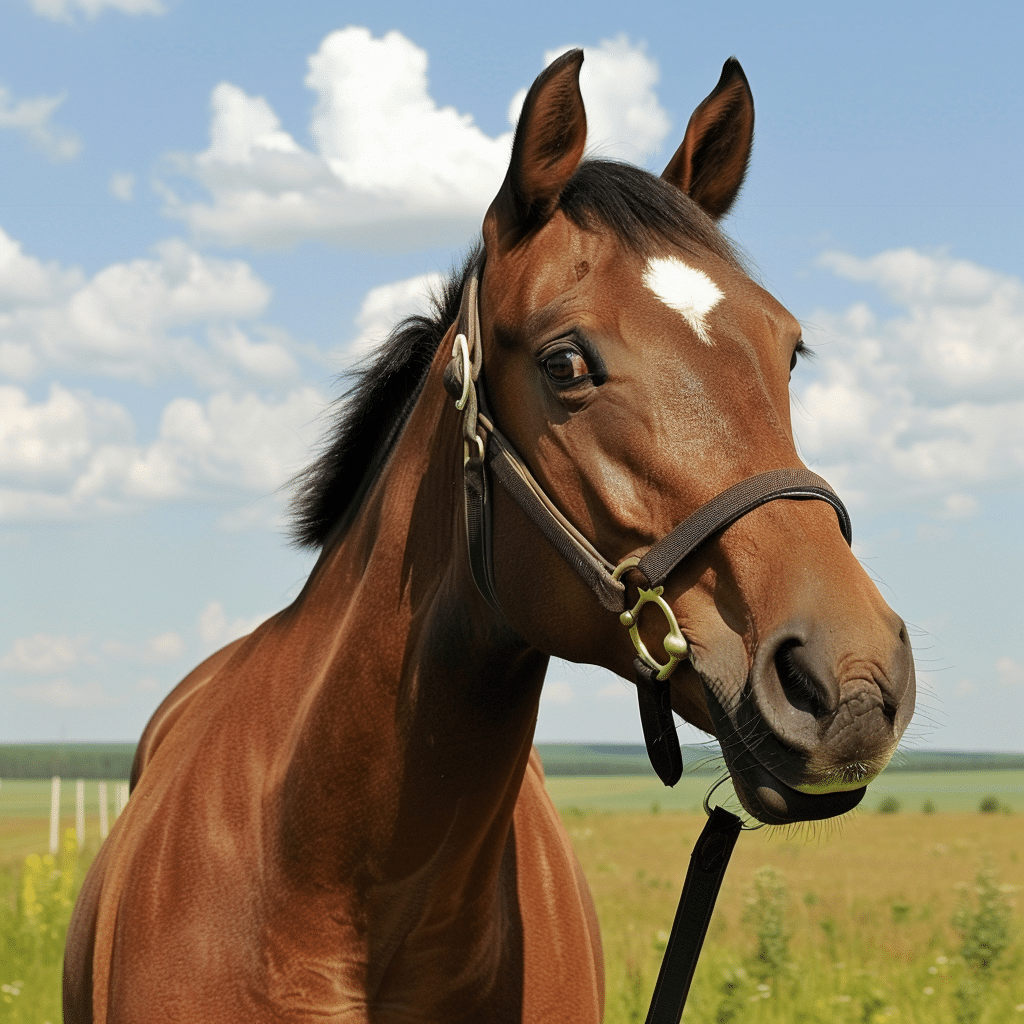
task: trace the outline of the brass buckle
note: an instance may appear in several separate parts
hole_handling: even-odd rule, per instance
[[[668,603],[662,597],[664,588],[659,586],[651,589],[638,587],[639,597],[633,608],[623,612],[619,617],[623,626],[627,627],[638,656],[651,669],[657,672],[656,678],[660,681],[668,679],[680,662],[689,657],[689,646]],[[653,604],[660,608],[668,623],[669,632],[662,642],[668,661],[663,665],[651,655],[639,634],[639,612],[645,604]],[[622,574],[639,563],[640,557],[630,557],[621,562],[614,570],[612,578],[618,580]]]

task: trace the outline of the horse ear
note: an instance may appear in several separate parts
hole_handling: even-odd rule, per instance
[[[725,215],[731,207],[744,180],[751,150],[754,124],[753,98],[745,75],[736,58],[730,58],[725,62],[718,84],[696,109],[690,118],[683,141],[663,173],[662,178],[684,191],[716,220]]]
[[[561,192],[580,162],[586,141],[586,116],[579,86],[579,74],[583,59],[582,49],[568,52],[550,64],[536,79],[525,98],[515,133],[510,162],[504,181],[485,218],[485,238],[492,237],[501,249],[510,248],[530,231],[546,222],[554,212]]]

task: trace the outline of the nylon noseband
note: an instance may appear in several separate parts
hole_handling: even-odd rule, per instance
[[[703,543],[758,507],[777,499],[826,501],[834,508],[846,543],[852,542],[851,520],[845,506],[825,480],[805,468],[778,468],[741,480],[704,504],[639,558],[629,558],[617,564],[608,560],[561,512],[539,484],[513,446],[493,424],[481,385],[482,355],[478,299],[479,275],[476,271],[464,289],[452,358],[444,374],[445,385],[462,414],[466,529],[472,574],[479,590],[499,615],[501,610],[493,575],[490,476],[494,478],[594,593],[603,607],[619,615],[620,621],[629,630],[638,654],[634,662],[640,715],[648,753],[657,774],[666,785],[673,786],[681,776],[683,764],[670,703],[670,677],[679,662],[689,657],[688,645],[667,602],[662,598],[663,586],[672,571]],[[639,635],[639,612],[645,604],[655,604],[665,616],[669,630],[664,642],[667,662],[661,663],[648,651]],[[627,608],[626,587],[621,578],[628,573],[637,584],[638,601]]]

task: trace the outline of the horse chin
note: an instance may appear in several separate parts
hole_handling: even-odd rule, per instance
[[[841,815],[857,806],[866,794],[866,786],[834,788],[827,792],[805,792],[792,787],[776,777],[746,744],[711,689],[704,684],[708,708],[735,791],[744,809],[760,822],[772,825],[782,825],[827,819]]]
[[[866,787],[817,795],[807,794],[785,784],[762,765],[751,759],[751,763],[740,770],[730,764],[730,771],[735,790],[745,810],[759,821],[767,824],[780,825],[831,818],[845,813],[858,805],[866,793]]]

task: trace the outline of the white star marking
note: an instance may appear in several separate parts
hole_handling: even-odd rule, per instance
[[[710,277],[702,271],[691,267],[676,257],[657,257],[649,260],[643,275],[643,282],[665,305],[679,313],[686,321],[702,343],[709,346],[714,344],[708,332],[707,315],[724,296],[722,292]]]

